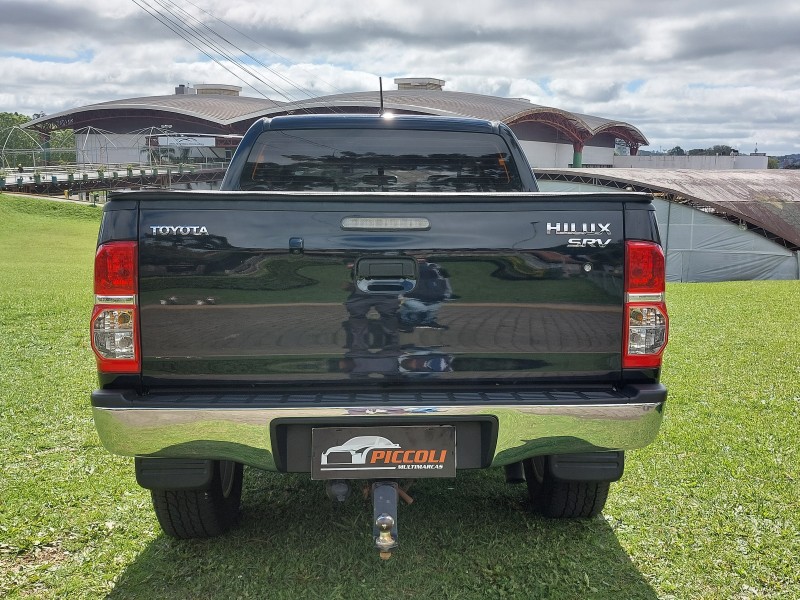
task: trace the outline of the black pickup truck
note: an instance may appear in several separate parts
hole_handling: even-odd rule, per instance
[[[532,508],[551,517],[589,517],[603,508],[611,482],[622,476],[624,451],[643,447],[657,436],[667,392],[658,380],[668,325],[664,293],[664,260],[650,196],[632,193],[564,194],[539,192],[531,169],[509,127],[493,122],[442,117],[315,115],[258,120],[240,142],[219,192],[140,191],[115,194],[105,206],[95,263],[95,304],[90,328],[101,384],[90,399],[101,442],[113,453],[134,457],[138,483],[151,491],[157,518],[166,533],[183,539],[223,533],[238,517],[244,465],[284,473],[306,473],[324,483],[331,498],[345,500],[352,479],[373,486],[375,544],[385,558],[397,544],[397,497],[404,497],[403,481],[424,477],[455,478],[460,470],[504,467],[508,482],[527,482]]]

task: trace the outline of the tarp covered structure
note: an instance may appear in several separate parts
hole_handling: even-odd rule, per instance
[[[714,171],[622,169],[571,169],[567,171],[536,170],[543,190],[568,191],[629,190],[647,192],[654,195],[660,233],[667,256],[667,280],[688,282],[773,279],[800,279],[800,172],[772,170],[750,171]]]
[[[656,198],[655,203],[660,232],[667,259],[667,281],[691,282],[775,279],[800,279],[800,254],[784,247],[751,230],[693,207]]]

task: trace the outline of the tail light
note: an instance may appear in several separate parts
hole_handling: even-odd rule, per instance
[[[105,243],[99,247],[95,259],[94,282],[95,304],[91,319],[91,343],[96,356],[99,371],[109,373],[141,373],[141,363],[139,343],[137,296],[137,243],[130,241]]]
[[[623,368],[656,368],[661,366],[663,352],[666,346],[668,337],[668,318],[665,300],[665,259],[663,251],[659,245],[653,242],[635,241],[627,241],[626,246],[625,271],[625,329],[623,337]]]

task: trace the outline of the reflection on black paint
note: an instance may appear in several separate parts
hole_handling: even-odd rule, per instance
[[[443,278],[436,265],[420,258],[418,262],[418,275],[415,288],[408,293],[369,293],[354,285],[350,286],[351,292],[345,303],[348,318],[343,325],[347,333],[346,344],[348,351],[338,365],[340,370],[349,374],[351,379],[361,379],[376,375],[391,379],[423,377],[452,371],[453,356],[435,349],[399,343],[401,332],[410,333],[417,327],[431,327],[440,306],[450,295],[449,282],[438,286],[436,280]],[[368,317],[371,311],[378,315],[377,319]],[[437,324],[437,328],[447,329]]]

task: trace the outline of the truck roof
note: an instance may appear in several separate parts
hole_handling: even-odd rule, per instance
[[[279,116],[262,120],[264,130],[338,128],[379,129],[410,129],[475,132],[476,133],[497,133],[500,123],[476,118],[415,115],[398,115],[386,112],[383,116],[376,114],[336,114],[322,115],[316,114]]]

